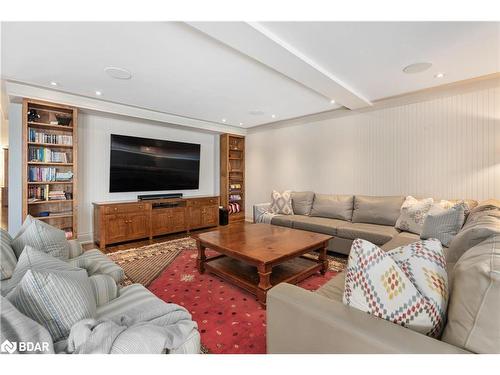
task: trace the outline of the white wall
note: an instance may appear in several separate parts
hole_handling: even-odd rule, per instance
[[[268,201],[272,189],[311,190],[320,193],[338,193],[378,195],[407,194],[448,198],[470,198],[475,199],[500,198],[500,88],[496,87],[441,98],[322,121],[275,128],[263,128],[250,131],[246,139],[247,213],[251,216],[251,206],[256,203]]]
[[[17,103],[10,103],[9,106],[9,167],[8,214],[8,228],[11,235],[16,234],[20,227],[22,222],[22,105]]]
[[[109,193],[110,134],[119,134],[150,138],[169,140],[201,144],[200,177],[200,184],[199,189],[181,191],[187,196],[217,195],[219,191],[219,135],[213,133],[183,129],[174,125],[170,126],[163,124],[149,121],[97,113],[80,113],[79,118],[78,144],[79,148],[78,158],[79,176],[79,204],[78,229],[80,242],[92,239],[93,223],[93,211],[92,202],[100,201],[136,199],[138,194],[151,194],[157,192]],[[167,191],[171,193],[178,191]]]

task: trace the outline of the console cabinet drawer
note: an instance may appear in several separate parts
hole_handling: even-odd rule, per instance
[[[202,198],[198,199],[195,199],[188,201],[188,207],[198,207],[214,205],[218,205],[218,201],[219,202],[217,198]]]
[[[105,206],[104,209],[104,213],[107,214],[112,214],[129,213],[136,212],[145,211],[147,208],[145,204],[140,203],[138,204],[120,204]]]

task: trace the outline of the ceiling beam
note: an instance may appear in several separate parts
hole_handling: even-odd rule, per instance
[[[223,125],[216,123],[152,110],[88,97],[54,90],[47,89],[22,83],[10,81],[5,81],[6,92],[12,102],[20,98],[29,98],[55,102],[80,108],[80,109],[126,116],[148,120],[190,128],[219,133],[232,133],[242,135],[246,135],[246,129],[241,128],[228,125]]]
[[[318,65],[308,57],[275,35],[259,23],[231,22],[186,22],[188,25],[222,43],[259,62],[329,99],[333,99],[339,104],[350,109],[357,109],[372,105],[370,101],[355,92],[330,72]]]

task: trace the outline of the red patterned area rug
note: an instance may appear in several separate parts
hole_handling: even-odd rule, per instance
[[[201,336],[202,344],[207,352],[215,354],[261,354],[266,353],[266,311],[262,308],[253,295],[240,288],[209,273],[200,275],[196,267],[197,252],[195,248],[194,240],[189,239],[194,247],[184,249],[149,287],[152,292],[164,301],[178,304],[187,308],[197,323]],[[299,284],[303,288],[314,291],[346,267],[345,258],[329,257],[330,269],[323,277],[319,274],[310,277]],[[217,253],[208,250],[207,255],[213,255]]]

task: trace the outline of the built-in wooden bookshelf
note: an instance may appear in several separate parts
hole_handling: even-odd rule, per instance
[[[29,99],[23,99],[23,219],[29,214],[65,231],[68,238],[77,238],[77,210],[78,204],[77,183],[78,179],[77,166],[77,135],[78,113],[77,108],[59,104]]]
[[[234,213],[230,213],[229,218],[230,222],[245,220],[245,139],[243,136],[228,134],[222,134],[220,137],[220,170],[221,176],[220,181],[221,205],[226,208],[230,208],[230,203],[238,204],[240,208],[240,212]]]

